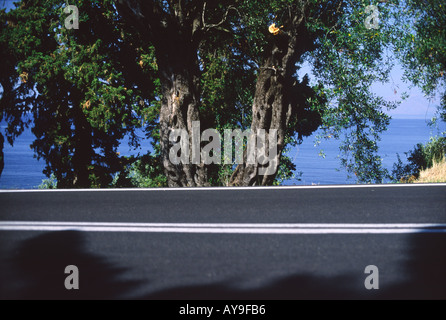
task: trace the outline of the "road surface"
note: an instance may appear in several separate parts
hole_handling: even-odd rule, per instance
[[[359,186],[198,189],[35,191],[0,191],[0,299],[301,299],[446,299],[446,184],[432,185],[390,185]],[[67,290],[65,267],[77,266],[79,289]],[[366,266],[375,266],[378,272],[365,272]],[[372,281],[375,288],[366,288]]]

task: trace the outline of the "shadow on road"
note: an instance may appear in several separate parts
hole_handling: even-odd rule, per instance
[[[342,276],[334,278],[320,278],[309,275],[294,275],[296,276],[287,277],[269,285],[254,289],[238,289],[229,287],[223,284],[196,286],[176,288],[159,292],[143,297],[143,299],[182,300],[192,299],[193,300],[285,300],[340,299],[358,299],[358,292],[345,288],[345,283],[352,283],[353,278],[348,276]]]
[[[166,290],[149,295],[143,299],[250,299],[284,300],[305,299],[437,299],[446,299],[446,234],[427,233],[418,233],[410,236],[408,250],[406,254],[407,260],[399,262],[402,267],[401,271],[405,276],[403,281],[389,287],[380,286],[380,290],[366,290],[363,283],[365,275],[358,281],[357,275],[344,275],[328,278],[319,277],[309,274],[298,274],[281,279],[261,288],[248,290],[238,290],[222,284],[183,287]]]
[[[65,231],[47,233],[28,239],[20,243],[9,257],[0,258],[0,263],[4,265],[2,269],[9,268],[7,278],[3,273],[0,290],[0,299],[42,299],[46,300],[61,299],[119,299],[125,294],[130,292],[138,287],[138,281],[124,281],[119,278],[126,272],[125,268],[116,267],[105,258],[98,255],[86,252],[82,233],[74,231]],[[67,265],[76,265],[79,270],[79,290],[67,290],[64,283],[69,274],[63,273]]]
[[[248,290],[239,290],[220,284],[174,288],[149,295],[143,299],[197,299],[201,300],[212,299],[247,299],[280,300],[311,299],[440,299],[446,299],[446,234],[430,234],[421,233],[410,236],[410,242],[406,261],[401,261],[401,272],[405,275],[404,280],[397,284],[389,287],[382,287],[378,290],[366,290],[362,282],[358,282],[357,275],[343,275],[336,277],[326,278],[305,274],[299,274],[287,277],[260,288]]]
[[[86,252],[82,233],[73,231],[46,233],[24,241],[17,246],[14,254],[0,262],[4,268],[9,268],[8,277],[3,276],[0,292],[0,298],[5,299],[120,299],[142,288],[150,292],[150,280],[156,279],[134,280],[123,280],[130,270],[117,265],[104,257]],[[195,286],[179,287],[160,291],[139,297],[141,299],[183,299],[187,300],[242,299],[282,300],[301,299],[446,299],[446,234],[413,234],[411,238],[406,261],[401,261],[401,272],[406,275],[403,281],[390,287],[382,287],[378,290],[365,290],[363,282],[358,282],[358,275],[342,275],[330,278],[317,277],[309,274],[296,274],[273,282],[258,288],[242,289],[231,287],[223,283]],[[80,290],[65,290],[64,280],[67,276],[64,272],[66,265],[76,265],[81,271]],[[125,261],[121,261],[120,265],[125,265]]]
[[[405,273],[408,274],[407,280],[392,287],[382,290],[381,298],[386,299],[398,298],[399,299],[446,299],[446,233],[441,233],[437,234],[433,233],[416,233],[411,236],[409,250],[407,254],[408,259],[402,263]]]

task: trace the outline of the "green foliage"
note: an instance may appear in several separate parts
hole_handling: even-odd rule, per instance
[[[300,174],[302,173],[296,174],[296,166],[289,157],[285,154],[286,155],[282,155],[281,161],[279,165],[278,170],[274,184],[275,186],[279,186],[281,185],[286,181],[291,179],[295,179],[299,180],[298,176],[302,175]]]
[[[127,167],[126,172],[126,176],[130,181],[132,187],[141,188],[148,188],[167,187],[167,178],[163,173],[163,169],[159,162],[159,158],[149,155],[147,155],[135,161]]]
[[[203,56],[201,62],[202,73],[201,78],[202,98],[202,102],[200,110],[202,121],[202,125],[205,129],[210,128],[214,128],[218,130],[234,126],[241,128],[248,128],[251,120],[250,116],[255,80],[254,69],[244,68],[241,62],[229,46],[225,48],[215,48],[214,52],[209,52],[210,46],[202,53]]]
[[[14,52],[15,46],[19,45],[20,38],[15,38],[14,26],[18,23],[9,17],[4,9],[0,11],[0,55],[2,62],[0,65],[0,83],[1,87],[0,110],[0,121],[6,122],[7,126],[3,133],[6,140],[12,145],[16,137],[19,136],[30,123],[30,119],[25,117],[26,113],[30,111],[29,99],[31,98],[33,85],[26,81],[28,75],[25,73],[17,73],[17,67],[18,59]],[[20,33],[18,37],[22,36]]]
[[[446,121],[446,23],[446,4],[441,0],[431,0],[427,1],[417,0],[406,0],[401,5],[400,9],[395,15],[395,19],[400,27],[398,35],[395,39],[397,53],[401,60],[405,68],[405,76],[415,85],[423,89],[424,93],[430,96],[434,96],[436,92],[442,90],[442,96],[439,108],[441,118]]]
[[[42,182],[38,187],[38,189],[57,189],[58,183],[55,175],[53,174],[51,174],[49,178],[50,179],[46,179],[42,180]]]
[[[153,123],[156,119],[147,111],[154,102],[157,89],[156,66],[153,47],[142,42],[138,47],[134,45],[135,38],[123,27],[112,1],[95,2],[79,0],[75,4],[79,7],[81,27],[77,30],[69,30],[64,27],[64,19],[68,16],[62,11],[66,4],[60,0],[24,2],[16,9],[1,15],[6,23],[1,39],[11,56],[16,59],[16,70],[11,68],[8,75],[12,79],[21,78],[20,88],[28,95],[25,111],[31,111],[34,119],[33,131],[37,139],[32,145],[39,158],[44,158],[47,164],[45,172],[49,177],[54,172],[60,187],[105,187],[111,183],[114,173],[121,170],[123,162],[116,151],[120,141],[125,135],[130,135],[136,147],[137,140],[133,130],[145,123]],[[4,113],[11,118],[11,112]]]
[[[402,181],[409,181],[411,177],[418,178],[421,170],[424,170],[433,167],[434,163],[438,163],[443,160],[446,155],[446,137],[435,137],[430,139],[430,141],[424,145],[420,143],[415,146],[413,150],[405,153],[408,163],[404,164],[399,154],[397,155],[398,159],[397,163],[394,164],[392,172],[392,178],[395,182]]]
[[[433,92],[445,80],[445,11],[441,0],[423,1],[361,1],[230,0],[218,2],[207,2],[207,9],[203,17],[209,23],[219,22],[228,11],[228,19],[212,32],[208,30],[198,49],[200,75],[199,80],[201,129],[215,128],[220,132],[227,128],[248,129],[251,123],[256,77],[274,38],[267,29],[273,22],[284,32],[298,32],[300,50],[295,66],[294,83],[289,93],[296,115],[286,132],[286,147],[295,146],[321,126],[324,134],[320,138],[341,138],[341,164],[362,183],[381,182],[387,174],[378,155],[380,136],[386,129],[390,120],[385,111],[396,107],[397,102],[387,101],[371,92],[372,83],[388,81],[392,65],[387,53],[396,49],[406,66],[408,78],[428,92]],[[45,159],[47,177],[55,177],[59,187],[164,186],[166,182],[159,159],[159,112],[162,98],[155,47],[145,36],[144,30],[128,25],[116,9],[116,2],[111,0],[97,1],[77,0],[70,3],[78,6],[80,14],[80,30],[67,30],[64,26],[66,0],[21,0],[14,11],[0,11],[0,81],[2,88],[0,103],[0,120],[6,120],[8,126],[3,135],[10,144],[33,121],[32,130],[36,137],[33,147],[38,157]],[[137,147],[140,143],[135,131],[143,127],[154,146],[155,155],[129,159],[117,154],[117,147],[124,136],[130,136],[132,146]],[[209,167],[211,185],[225,185],[234,168],[231,164]],[[379,30],[367,29],[364,23],[366,18],[365,7],[374,3],[380,11]],[[275,184],[292,176],[296,166],[284,155]],[[303,9],[305,18],[299,30],[293,30],[291,21]],[[299,69],[307,62],[312,66],[314,79],[299,74]],[[174,10],[171,2],[154,0],[167,12]],[[186,8],[202,7],[203,1],[186,1]]]
[[[388,126],[390,118],[385,112],[396,107],[397,102],[387,101],[371,92],[372,83],[388,81],[392,63],[386,56],[386,48],[391,48],[393,26],[391,25],[393,2],[377,3],[380,13],[380,28],[368,30],[364,23],[366,18],[365,9],[370,3],[369,1],[306,1],[305,29],[300,30],[299,44],[303,54],[297,62],[297,69],[307,61],[311,63],[314,75],[312,91],[305,93],[305,84],[310,87],[308,79],[302,79],[302,88],[294,88],[293,92],[300,99],[298,105],[308,105],[297,118],[300,123],[293,123],[286,134],[296,142],[315,131],[321,123],[326,137],[344,138],[341,147],[341,164],[361,182],[381,182],[387,173],[382,164],[382,159],[377,156],[380,135]],[[263,54],[270,41],[267,27],[274,23],[285,33],[295,31],[290,28],[290,21],[294,14],[302,10],[301,3],[294,1],[248,1],[241,1],[238,10],[242,27],[235,27],[237,39],[247,44],[240,51],[259,67],[265,58]]]
[[[324,19],[312,20],[309,27],[321,33],[316,41],[318,45],[315,51],[309,54],[320,85],[329,103],[323,114],[323,126],[324,134],[318,139],[343,137],[341,144],[341,165],[349,172],[355,175],[359,181],[364,183],[381,182],[388,175],[382,164],[382,160],[378,155],[378,143],[380,139],[380,134],[386,130],[391,118],[385,112],[397,107],[397,102],[387,101],[373,93],[371,89],[372,84],[378,82],[384,83],[388,81],[392,63],[386,54],[386,49],[391,47],[393,36],[393,26],[391,22],[392,0],[384,3],[375,3],[379,9],[380,17],[379,29],[367,29],[364,22],[366,18],[365,9],[370,3],[369,1],[346,2],[338,9],[337,21],[332,21],[332,17],[328,16]]]

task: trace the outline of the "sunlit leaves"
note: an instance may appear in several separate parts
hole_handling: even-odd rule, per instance
[[[432,97],[440,90],[443,96],[440,110],[445,121],[446,121],[446,96],[445,92],[446,78],[446,6],[444,1],[438,0],[425,1],[415,0],[407,0],[401,5],[406,7],[397,17],[400,27],[401,38],[397,43],[397,52],[402,61],[405,68],[405,75],[413,84],[422,88],[424,93]],[[403,21],[411,21],[412,25],[405,25]]]
[[[386,82],[393,64],[387,53],[390,47],[392,38],[391,10],[392,6],[391,2],[377,4],[380,14],[379,29],[368,29],[365,24],[365,7],[371,3],[367,1],[359,1],[351,2],[347,1],[339,7],[337,20],[330,25],[323,25],[315,23],[314,28],[324,30],[323,35],[318,39],[319,45],[311,55],[315,75],[324,86],[326,95],[329,100],[329,106],[325,111],[323,119],[325,132],[325,136],[344,136],[341,145],[341,165],[361,182],[380,182],[387,176],[387,172],[382,166],[382,160],[378,155],[378,143],[380,139],[380,134],[385,131],[389,123],[390,117],[386,115],[386,111],[396,107],[396,102],[386,101],[372,92],[370,87],[377,82]]]

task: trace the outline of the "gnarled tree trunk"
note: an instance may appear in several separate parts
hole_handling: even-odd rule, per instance
[[[200,95],[199,88],[199,74],[197,53],[197,49],[190,43],[172,35],[169,39],[169,43],[159,46],[157,53],[158,65],[162,87],[163,98],[160,113],[160,130],[162,157],[163,164],[168,180],[169,187],[182,187],[186,186],[190,187],[207,185],[207,175],[205,166],[200,163],[192,163],[191,154],[188,155],[189,163],[173,164],[169,156],[170,151],[172,147],[172,141],[169,141],[171,130],[175,129],[186,130],[189,138],[189,145],[192,146],[193,132],[193,121],[200,121],[199,112]]]
[[[181,1],[169,2],[169,9],[162,8],[160,2],[147,0],[118,0],[118,7],[122,15],[131,23],[137,26],[143,36],[147,36],[148,42],[154,44],[162,88],[162,103],[160,113],[160,141],[162,161],[167,178],[169,187],[185,187],[204,186],[208,185],[207,171],[203,164],[192,163],[190,155],[188,155],[189,163],[173,164],[169,156],[172,145],[170,138],[171,130],[177,129],[187,131],[189,138],[189,144],[192,145],[193,133],[192,123],[199,120],[199,105],[200,101],[198,51],[200,30],[202,29],[202,17],[203,1],[197,1],[185,3]]]
[[[277,174],[277,169],[285,144],[286,131],[295,110],[291,96],[291,91],[297,85],[294,76],[296,69],[295,64],[298,59],[308,48],[304,45],[300,45],[298,41],[305,29],[302,23],[304,16],[304,8],[302,14],[296,14],[287,21],[285,30],[276,35],[270,35],[270,46],[265,52],[264,62],[259,71],[252,109],[252,117],[251,132],[257,135],[262,128],[266,133],[266,151],[269,150],[270,135],[273,129],[277,130],[277,151],[267,165],[260,164],[258,160],[259,148],[256,148],[256,164],[247,164],[245,151],[245,162],[238,165],[231,177],[230,184],[235,186],[272,185]],[[265,170],[265,166],[275,166],[275,171],[262,175],[261,170]]]

